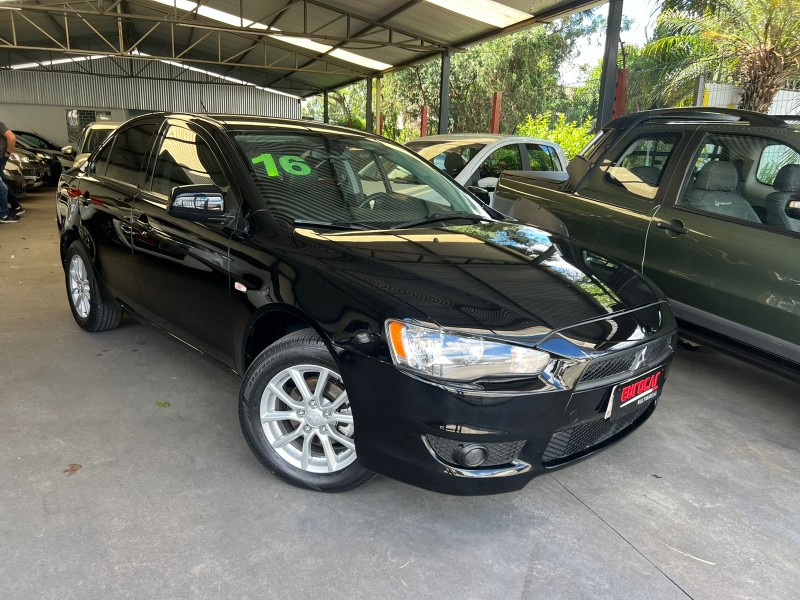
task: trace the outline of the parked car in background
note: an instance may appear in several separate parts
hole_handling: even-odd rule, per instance
[[[421,155],[493,207],[504,213],[507,207],[495,199],[495,191],[501,172],[505,170],[516,170],[563,173],[567,163],[564,153],[559,145],[550,141],[527,137],[489,134],[447,134],[421,137],[407,143],[406,146]]]
[[[624,116],[609,123],[568,167],[569,178],[561,185],[521,172],[506,172],[500,180],[498,195],[511,205],[510,214],[523,221],[562,234],[636,268],[654,281],[669,297],[685,337],[737,354],[795,377],[800,373],[800,216],[800,131],[796,128],[800,117],[777,117],[737,110],[690,108],[651,111]]]
[[[69,156],[73,157],[72,168],[79,168],[88,158],[90,154],[102,144],[109,135],[121,125],[121,122],[107,121],[97,121],[87,125],[82,132],[77,146],[68,145],[62,148],[62,152]]]
[[[17,165],[11,162],[6,162],[2,175],[3,180],[9,188],[11,188],[20,199],[26,194],[27,182],[20,169]]]
[[[47,172],[44,163],[38,159],[35,153],[26,150],[18,146],[8,159],[8,164],[14,164],[28,183],[26,185],[28,192],[43,185],[45,182]]]
[[[55,183],[60,176],[63,169],[62,162],[66,157],[62,152],[43,148],[38,148],[32,145],[24,138],[18,136],[16,144],[18,148],[23,149],[31,153],[43,166],[45,171],[43,177],[45,183]]]
[[[345,491],[368,481],[375,472],[436,491],[458,494],[487,494],[519,489],[533,478],[607,446],[639,427],[655,410],[673,352],[675,323],[665,297],[632,269],[535,228],[519,224],[481,203],[415,153],[383,138],[336,127],[261,117],[165,115],[135,117],[115,131],[82,167],[63,174],[56,207],[68,300],[76,324],[90,332],[116,328],[125,312],[155,326],[243,377],[238,408],[242,431],[255,456],[270,472],[295,485],[323,491]],[[393,169],[406,173],[397,183],[384,175]]]

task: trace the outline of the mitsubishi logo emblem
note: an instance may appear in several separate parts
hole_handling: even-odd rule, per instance
[[[637,370],[646,363],[646,358],[647,348],[645,347],[636,352],[631,369],[633,370]]]

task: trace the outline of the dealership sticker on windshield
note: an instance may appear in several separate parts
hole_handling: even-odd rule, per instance
[[[256,157],[251,158],[251,162],[255,165],[259,164],[263,164],[267,175],[270,177],[276,177],[280,176],[280,169],[289,174],[296,175],[309,175],[312,171],[311,167],[304,162],[303,158],[299,156],[287,155],[278,157],[277,164],[272,154],[268,153],[264,153]]]
[[[655,398],[660,394],[661,386],[663,382],[664,368],[660,367],[635,379],[619,384],[613,388],[612,394],[604,418],[614,420],[634,410]]]

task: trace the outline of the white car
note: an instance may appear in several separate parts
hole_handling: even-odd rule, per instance
[[[429,135],[410,141],[405,145],[465,186],[503,213],[504,206],[495,206],[495,190],[501,172],[506,171],[564,172],[568,161],[561,147],[554,142],[528,137],[492,134],[464,134]]]
[[[93,151],[103,143],[107,137],[117,129],[123,122],[105,121],[97,121],[88,124],[84,129],[77,147],[73,146],[65,146],[60,150],[67,155],[74,155],[73,168],[78,168],[86,162]]]

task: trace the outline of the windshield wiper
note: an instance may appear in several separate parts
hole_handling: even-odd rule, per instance
[[[397,229],[409,228],[451,220],[467,220],[475,222],[491,220],[490,218],[471,213],[459,212],[446,214],[437,214],[421,219],[399,223],[390,228]]]
[[[298,226],[321,227],[344,230],[371,230],[378,229],[378,227],[360,222],[335,221],[331,222],[327,222],[301,219],[294,219],[294,225]]]

